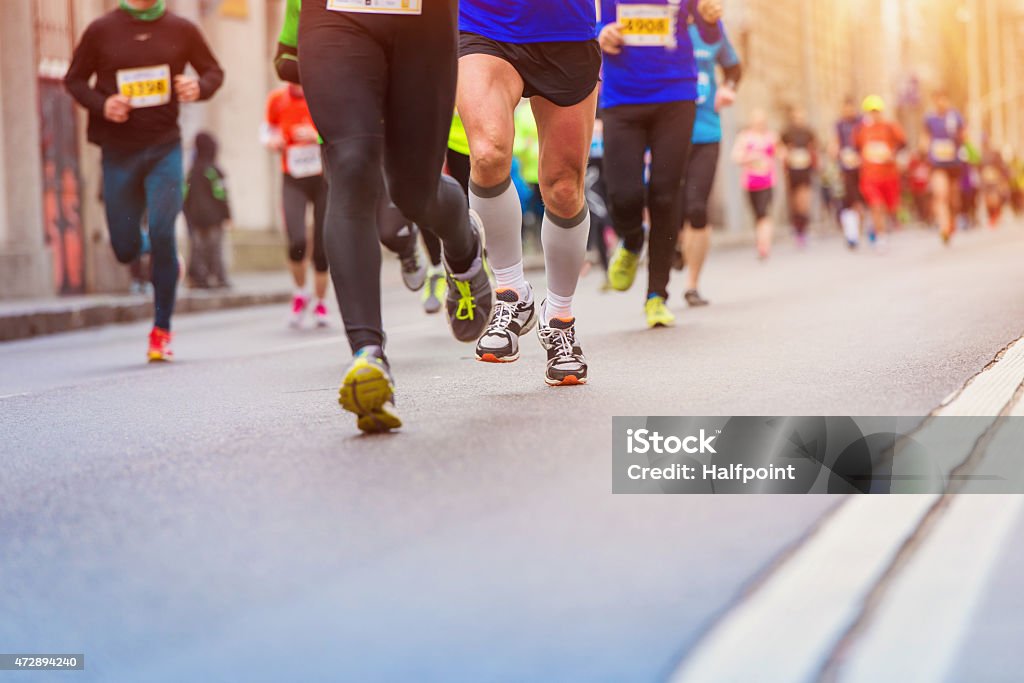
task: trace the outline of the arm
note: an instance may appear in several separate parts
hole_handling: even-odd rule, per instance
[[[193,33],[189,58],[189,62],[195,69],[199,76],[198,83],[199,87],[198,100],[204,100],[210,99],[222,85],[224,78],[224,72],[213,54],[198,27],[192,26]]]
[[[74,51],[71,63],[64,80],[65,87],[71,96],[82,106],[90,112],[99,116],[103,116],[106,96],[91,87],[89,82],[96,71],[97,56],[94,47],[96,43],[95,29],[90,25],[86,30]]]
[[[741,61],[723,27],[722,28],[722,45],[717,56],[717,61],[722,68],[725,79],[724,85],[734,91],[738,86],[742,77],[742,70]]]
[[[301,0],[288,0],[286,7],[284,22],[279,38],[277,52],[274,59],[274,64],[278,75],[282,80],[294,83],[300,83],[297,46],[299,17]]]

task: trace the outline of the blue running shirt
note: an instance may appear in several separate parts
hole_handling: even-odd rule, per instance
[[[959,149],[964,132],[965,124],[962,116],[955,110],[950,110],[944,115],[932,112],[926,117],[925,126],[930,137],[929,160],[934,167],[943,168],[951,168],[961,165]]]
[[[460,0],[460,30],[480,35],[495,41],[518,44],[548,42],[579,42],[593,40],[596,36],[596,8],[594,0]]]
[[[720,23],[712,25],[704,21],[697,10],[698,0],[601,0],[600,28],[617,21],[628,25],[624,30],[628,43],[617,56],[604,53],[604,75],[602,104],[605,108],[629,104],[650,104],[681,101],[695,101],[698,97],[698,71],[687,22],[692,16],[700,33],[708,44],[716,43],[721,38]]]
[[[697,111],[692,142],[696,144],[707,144],[721,142],[722,136],[720,113],[715,110],[715,102],[718,88],[716,70],[716,63],[726,69],[740,64],[739,58],[723,28],[720,40],[714,43],[705,42],[696,25],[690,25],[689,31],[698,68],[697,99]]]

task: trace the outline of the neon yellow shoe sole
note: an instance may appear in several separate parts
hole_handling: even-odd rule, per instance
[[[357,359],[346,373],[339,391],[339,404],[347,411],[356,415],[358,428],[363,432],[372,433],[384,432],[400,428],[402,422],[396,411],[393,401],[393,387],[387,373],[379,366],[365,359]]]
[[[620,245],[615,251],[610,262],[608,272],[608,283],[611,289],[624,292],[631,288],[636,278],[639,264],[639,255],[632,253]]]

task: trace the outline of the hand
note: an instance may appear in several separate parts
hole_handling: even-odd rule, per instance
[[[179,102],[185,103],[189,103],[198,101],[200,96],[200,89],[198,81],[194,78],[181,74],[174,77],[174,85],[175,93]]]
[[[600,33],[599,38],[599,43],[602,50],[611,55],[619,55],[625,42],[621,29],[621,25],[616,22],[605,26]]]
[[[132,110],[132,106],[129,98],[120,94],[116,94],[108,97],[105,102],[104,107],[104,117],[108,120],[115,123],[123,123],[127,121]]]
[[[715,102],[715,111],[718,112],[725,108],[734,104],[736,97],[736,92],[731,86],[723,85],[717,90]]]
[[[312,126],[298,126],[293,131],[293,136],[296,141],[300,143],[316,143],[319,138],[317,131]]]
[[[699,0],[698,5],[698,11],[703,19],[709,23],[716,23],[723,17],[723,5],[721,0]]]

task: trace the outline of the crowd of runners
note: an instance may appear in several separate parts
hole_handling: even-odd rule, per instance
[[[813,226],[836,224],[853,250],[865,239],[884,250],[887,233],[910,216],[936,226],[944,242],[972,224],[980,201],[994,227],[1008,202],[1020,211],[1023,171],[990,143],[971,144],[963,118],[939,92],[914,149],[878,94],[846,101],[832,137],[821,139],[800,107],[790,109],[784,130],[775,131],[765,110],[754,109],[730,149],[722,150],[721,110],[734,104],[743,75],[740,56],[730,43],[719,0],[289,0],[274,65],[285,84],[269,94],[261,141],[281,156],[283,231],[295,290],[288,322],[299,327],[311,309],[315,325],[329,325],[328,282],[332,284],[353,356],[342,374],[339,402],[367,433],[401,427],[381,312],[382,247],[396,255],[404,285],[421,294],[426,313],[444,313],[455,339],[474,345],[477,360],[497,364],[517,361],[524,335],[534,330],[547,358],[540,373],[549,386],[586,385],[589,372],[573,301],[591,249],[597,248],[609,291],[630,291],[645,257],[647,284],[638,303],[650,328],[673,326],[676,317],[668,305],[672,269],[686,270],[683,298],[690,307],[708,305],[698,286],[709,248],[709,207],[720,157],[739,166],[755,227],[757,256],[770,258],[778,183],[797,244],[805,247]],[[89,25],[77,46],[66,80],[69,92],[89,111],[89,139],[102,148],[105,202],[112,246],[119,261],[131,264],[142,250],[145,222],[156,313],[147,356],[152,361],[170,360],[171,318],[181,265],[174,241],[174,223],[185,202],[191,231],[205,241],[197,255],[219,248],[220,231],[230,216],[213,140],[204,140],[191,173],[184,175],[178,105],[213,97],[225,76],[197,27],[165,9],[165,0],[120,0],[120,6]],[[524,269],[524,242],[533,239],[543,251],[545,289],[535,291]],[[203,270],[225,284],[222,265],[212,257]]]

